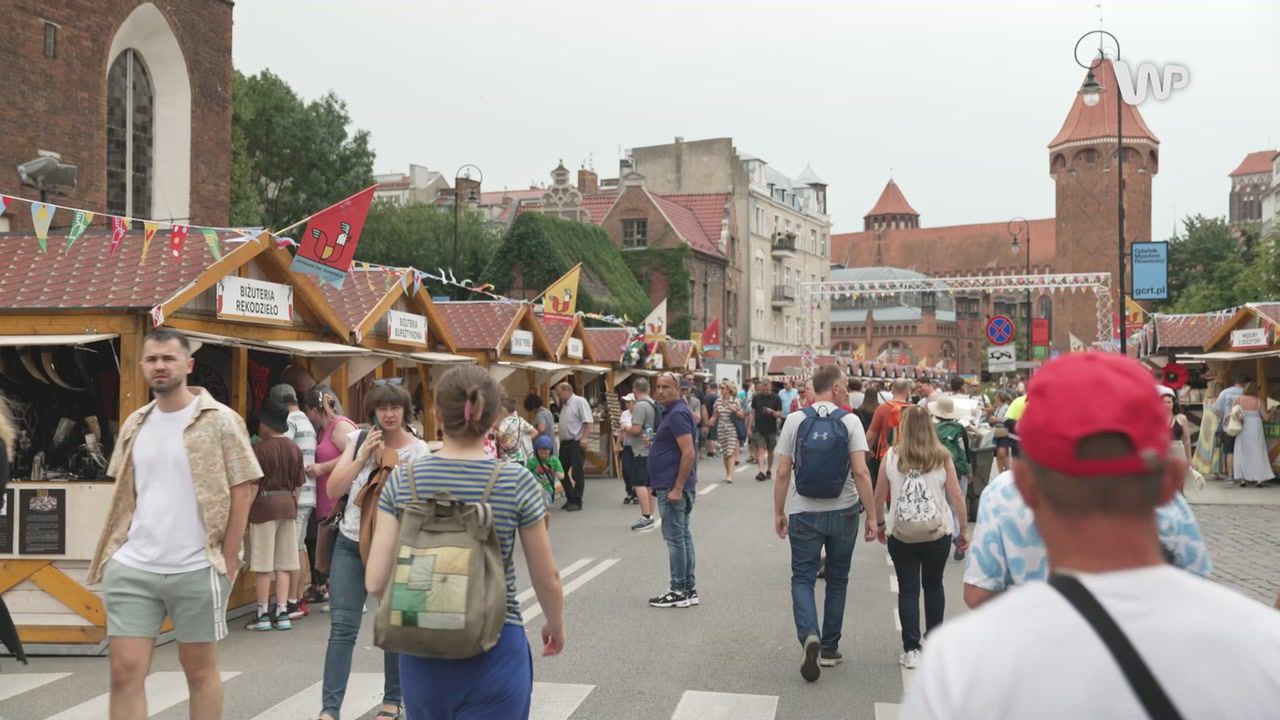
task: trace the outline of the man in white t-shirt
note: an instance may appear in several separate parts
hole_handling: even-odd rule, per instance
[[[1014,479],[1042,535],[1053,572],[1048,583],[1035,582],[1011,590],[968,615],[944,625],[928,642],[919,674],[910,687],[900,718],[1075,719],[1163,718],[1257,720],[1276,718],[1280,692],[1280,614],[1231,590],[1167,565],[1160,549],[1155,508],[1168,503],[1183,481],[1187,460],[1168,455],[1169,429],[1152,377],[1137,362],[1108,353],[1078,353],[1045,364],[1030,385],[1030,399],[1017,427],[1024,455],[1014,462]],[[1137,660],[1121,663],[1109,648],[1128,644]],[[1080,403],[1084,396],[1108,398],[1104,403]],[[1134,687],[1148,688],[1140,697]]]
[[[835,401],[844,401],[847,392],[841,371],[836,366],[821,366],[813,375],[814,402],[808,410],[822,418],[834,412],[845,413],[840,421],[847,436],[847,466],[831,479],[844,482],[836,497],[817,497],[799,492],[792,473],[803,479],[804,463],[813,462],[816,466],[827,458],[818,446],[830,432],[811,422],[802,433],[802,427],[811,416],[804,410],[792,413],[785,420],[776,447],[778,466],[774,489],[775,530],[779,538],[789,539],[791,552],[793,613],[798,638],[803,648],[802,677],[811,682],[818,680],[823,666],[835,666],[843,660],[838,648],[842,630],[850,567],[857,536],[859,516],[864,506],[860,498],[872,499],[871,477],[865,461],[868,446],[861,422],[855,414],[842,412]],[[814,592],[822,551],[826,547],[824,617],[819,625]],[[867,514],[865,538],[870,543],[881,520],[873,502],[865,506]]]
[[[299,570],[292,573],[287,609],[290,619],[297,619],[309,615],[309,609],[302,593],[311,574],[311,565],[307,554],[306,539],[308,526],[316,505],[316,479],[308,475],[297,499],[298,512],[295,521],[296,538],[299,557]],[[302,453],[304,469],[314,464],[317,444],[317,435],[313,425],[307,416],[300,408],[295,390],[290,384],[280,384],[271,388],[268,397],[286,406],[288,410],[287,427],[283,435],[293,441]]]

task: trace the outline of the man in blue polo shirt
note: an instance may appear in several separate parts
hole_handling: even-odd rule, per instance
[[[694,442],[697,425],[689,406],[681,397],[679,380],[674,373],[664,373],[657,378],[654,397],[663,407],[662,417],[649,451],[649,478],[652,492],[658,503],[662,534],[668,548],[671,580],[668,592],[650,600],[649,605],[658,608],[684,608],[699,604],[695,583],[695,551],[689,525],[689,519],[696,495],[696,452]]]

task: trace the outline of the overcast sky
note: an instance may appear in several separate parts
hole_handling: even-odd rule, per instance
[[[248,0],[235,6],[234,61],[246,74],[269,68],[309,99],[332,89],[347,102],[356,127],[371,131],[378,172],[406,171],[411,161],[451,175],[465,162],[483,168],[485,190],[543,184],[560,158],[573,170],[589,159],[604,178],[616,176],[620,148],[730,135],[738,148],[793,176],[809,162],[828,183],[835,232],[857,230],[891,173],[927,227],[1054,215],[1046,146],[1060,128],[1085,72],[1072,59],[1078,36],[1099,26],[1096,2],[896,2],[559,0],[555,2],[504,0],[339,3],[308,0]],[[1178,216],[1227,213],[1228,174],[1248,152],[1280,144],[1280,48],[1274,43],[1280,12],[1277,0],[1202,2],[1112,1],[1101,8],[1106,28],[1120,37],[1124,60],[1186,65],[1191,84],[1163,102],[1149,97],[1140,110],[1161,143],[1160,171],[1155,180],[1153,229],[1157,239],[1168,237]]]

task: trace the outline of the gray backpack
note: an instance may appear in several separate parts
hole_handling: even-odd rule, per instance
[[[505,620],[507,601],[504,561],[491,506],[487,503],[504,465],[497,462],[479,503],[468,503],[445,491],[433,493],[424,502],[418,498],[413,462],[401,467],[401,474],[412,492],[412,501],[401,510],[393,566],[375,622],[375,644],[387,651],[428,658],[463,659],[483,654],[496,646]]]

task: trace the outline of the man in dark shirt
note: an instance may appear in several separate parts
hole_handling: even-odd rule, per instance
[[[772,384],[767,381],[760,381],[751,402],[752,413],[752,442],[757,464],[761,469],[756,476],[756,480],[761,482],[772,478],[774,451],[778,439],[779,419],[783,417],[781,398],[773,392]]]
[[[649,477],[652,491],[658,502],[662,522],[661,531],[668,548],[671,580],[669,591],[648,601],[653,608],[684,608],[699,604],[695,583],[695,551],[689,527],[689,519],[696,496],[696,453],[693,436],[699,430],[688,403],[681,396],[678,377],[672,373],[664,373],[657,378],[654,397],[663,407],[662,419],[649,451]]]

